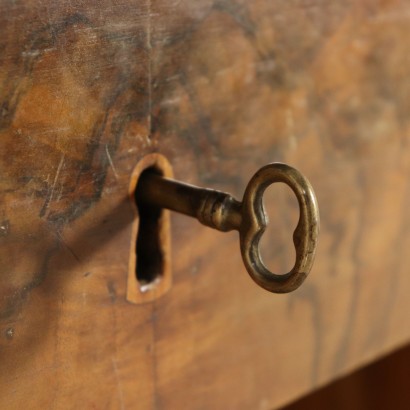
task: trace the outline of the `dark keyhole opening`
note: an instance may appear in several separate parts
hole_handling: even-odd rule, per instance
[[[163,274],[164,268],[164,257],[161,242],[161,221],[163,210],[155,206],[145,203],[141,198],[141,189],[138,182],[135,193],[135,198],[139,216],[139,225],[136,244],[136,277],[142,291],[146,291],[160,280]],[[158,175],[164,175],[155,167],[149,167],[141,173],[138,181],[141,181],[147,173],[154,173]]]

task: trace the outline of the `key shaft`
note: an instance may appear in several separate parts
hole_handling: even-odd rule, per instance
[[[220,191],[198,187],[173,180],[165,178],[153,172],[145,172],[140,178],[136,195],[137,201],[149,205],[167,209],[193,217],[197,219],[203,224],[207,226],[224,232],[232,230],[239,230],[242,222],[241,207],[241,203],[230,195]]]

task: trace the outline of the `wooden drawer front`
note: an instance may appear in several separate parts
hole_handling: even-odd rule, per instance
[[[410,329],[409,223],[410,127],[410,28],[407,2],[391,0],[380,2],[241,0],[178,2],[147,0],[121,1],[23,1],[0,3],[0,309],[0,407],[10,409],[30,408],[195,409],[270,409],[279,406],[409,341]],[[172,285],[170,291],[155,301],[138,305],[126,301],[128,267],[134,210],[128,195],[131,173],[139,159],[156,151],[168,158],[178,180],[228,191],[240,198],[250,176],[263,164],[281,160],[301,170],[314,185],[321,212],[321,233],[317,258],[311,275],[299,290],[289,295],[272,295],[258,288],[247,275],[241,261],[237,234],[215,232],[184,216],[172,215]],[[268,231],[264,254],[269,266],[285,273],[292,258],[291,238],[298,212],[293,200],[283,189],[266,206],[276,229]]]

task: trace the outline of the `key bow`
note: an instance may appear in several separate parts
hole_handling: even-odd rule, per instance
[[[248,184],[243,199],[241,209],[241,224],[239,228],[241,253],[246,268],[249,274],[258,285],[269,291],[276,293],[287,293],[296,289],[303,283],[313,264],[319,230],[319,212],[315,194],[309,182],[298,170],[285,164],[279,163],[271,163],[261,168],[252,178]],[[287,273],[283,275],[275,274],[268,270],[261,258],[259,247],[259,242],[266,227],[268,218],[265,213],[263,205],[263,194],[268,186],[279,181],[289,186],[297,198],[300,210],[300,215],[298,223],[293,235],[293,240],[296,252],[295,266]]]

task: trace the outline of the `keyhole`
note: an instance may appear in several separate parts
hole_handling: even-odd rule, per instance
[[[127,289],[127,300],[134,303],[143,303],[152,301],[158,298],[169,290],[171,285],[171,244],[169,211],[147,204],[140,200],[139,189],[139,183],[147,173],[155,173],[165,177],[172,178],[172,169],[166,158],[159,154],[153,153],[142,158],[135,168],[131,176],[129,195],[135,215],[132,227]]]
[[[154,206],[145,204],[140,198],[140,191],[138,183],[135,194],[136,205],[139,213],[139,226],[136,243],[136,277],[143,292],[149,290],[150,287],[160,280],[163,274],[164,258],[161,242],[160,234],[161,228],[161,218],[163,210]],[[139,181],[148,173],[154,173],[162,176],[160,170],[154,167],[149,167],[141,173]]]

